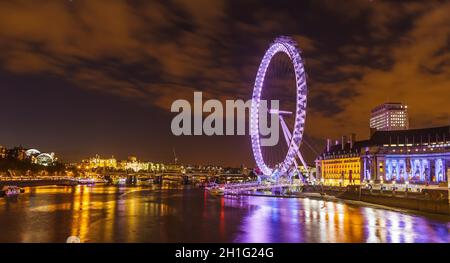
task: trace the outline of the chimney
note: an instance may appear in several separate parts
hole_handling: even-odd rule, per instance
[[[350,145],[350,149],[353,149],[354,144],[356,140],[356,135],[355,133],[351,133],[350,136],[350,142],[349,140]]]
[[[347,142],[347,136],[343,135],[345,136],[342,136],[341,141],[342,150],[345,150],[345,146]]]
[[[331,144],[331,139],[327,138],[327,146],[326,150],[327,148],[327,153],[330,152]]]

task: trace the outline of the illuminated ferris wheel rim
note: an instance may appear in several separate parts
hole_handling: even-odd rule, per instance
[[[296,103],[295,122],[287,153],[284,160],[280,163],[279,172],[283,174],[287,172],[289,168],[295,160],[295,157],[298,153],[300,144],[302,140],[306,115],[306,107],[307,91],[306,78],[302,59],[298,48],[295,41],[291,38],[287,37],[279,37],[274,41],[266,52],[259,67],[255,81],[252,98],[250,124],[252,148],[255,160],[258,167],[264,175],[272,175],[273,169],[267,166],[263,159],[260,142],[259,121],[259,106],[261,98],[261,94],[267,69],[272,59],[277,53],[282,52],[288,55],[294,67],[296,82]]]

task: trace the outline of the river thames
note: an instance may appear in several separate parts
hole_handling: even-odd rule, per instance
[[[127,187],[107,186],[72,186],[71,187],[55,186],[30,187],[16,199],[0,198],[0,242],[65,242],[69,236],[78,236],[82,242],[409,242],[450,242],[450,221],[449,217],[390,210],[372,206],[307,199],[245,196],[237,197],[214,197],[200,189],[180,186]]]

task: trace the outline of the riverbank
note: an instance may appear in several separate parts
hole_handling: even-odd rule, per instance
[[[287,194],[278,194],[248,193],[240,193],[240,195],[255,196],[277,197],[286,198],[307,198],[326,201],[337,201],[346,202],[375,205],[379,206],[385,209],[387,208],[392,210],[405,209],[409,211],[413,211],[448,216],[450,215],[450,205],[448,201],[448,191],[434,190],[427,193],[389,192],[372,191],[364,189],[360,189],[359,186],[352,186],[343,188],[329,187],[322,188],[308,187],[304,188],[303,192]]]
[[[280,198],[297,199],[309,199],[321,201],[334,202],[347,204],[352,205],[356,205],[360,207],[366,207],[382,209],[396,212],[405,213],[412,213],[422,215],[429,215],[436,216],[443,219],[450,221],[450,214],[445,214],[433,213],[411,209],[404,208],[393,206],[389,206],[381,204],[355,200],[339,198],[334,196],[326,195],[322,195],[319,193],[301,193],[294,195],[267,194],[243,193],[238,195],[232,193],[232,196],[243,196],[266,197]]]
[[[8,186],[12,185],[13,186],[24,187],[45,186],[49,186],[53,185],[62,186],[72,185],[74,184],[73,180],[69,179],[37,179],[35,180],[1,180],[0,183],[0,188],[4,186]]]
[[[424,212],[437,214],[450,215],[450,206],[448,196],[448,190],[434,189],[428,189],[425,191],[420,192],[402,191],[388,191],[364,189],[360,186],[349,186],[337,192],[333,189],[324,191],[331,193],[340,198],[350,200],[367,202],[368,203],[376,204]]]

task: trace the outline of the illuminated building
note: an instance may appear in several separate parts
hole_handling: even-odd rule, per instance
[[[37,164],[37,157],[42,153],[39,150],[35,149],[29,149],[25,151],[26,158],[31,161],[31,163]],[[42,162],[42,159],[41,160]]]
[[[26,156],[29,158],[31,158],[33,156],[37,156],[42,153],[38,150],[36,149],[29,149],[25,151]]]
[[[164,167],[164,172],[171,173],[184,173],[185,171],[185,169],[183,165],[174,163],[170,163],[172,164],[165,164]]]
[[[135,172],[142,171],[148,171],[149,169],[149,163],[147,162],[127,162],[126,166],[126,170],[131,170]]]
[[[127,160],[123,160],[119,162],[118,162],[116,171],[117,170],[125,171],[138,172],[159,172],[163,169],[164,165],[160,164],[155,164],[155,163],[139,161],[136,156],[129,156]]]
[[[5,150],[7,151],[7,155],[8,157],[22,161],[26,159],[26,151],[23,147],[19,146],[21,147],[15,147],[12,149]]]
[[[137,172],[142,171],[148,171],[150,167],[150,163],[148,162],[140,162],[136,157],[132,156],[130,157],[129,157],[127,161],[124,162],[124,161],[121,162],[121,166],[125,169],[124,170]]]
[[[242,164],[240,169],[240,173],[243,175],[248,176],[250,172],[248,168]]]
[[[199,173],[212,175],[216,175],[222,173],[226,173],[226,169],[220,166],[210,165],[188,165],[185,167],[183,167],[187,174],[188,173],[193,173],[191,174]]]
[[[365,181],[370,180],[388,182],[392,182],[424,184],[438,184],[447,182],[450,171],[450,126],[432,128],[388,132],[386,131],[376,132],[370,139],[371,147],[366,148],[362,157],[364,162],[363,177]]]
[[[81,164],[75,165],[80,169],[88,170],[93,169],[106,169],[116,171],[144,172],[153,172],[157,173],[165,171],[166,167],[165,164],[140,161],[135,156],[131,156],[126,160],[116,160],[113,156],[110,158],[104,159],[97,155],[94,157],[90,158],[87,160],[83,160]]]
[[[41,153],[34,158],[36,164],[45,166],[49,166],[53,165],[56,159],[54,155],[54,153],[49,153],[51,154],[45,153]]]
[[[6,149],[5,147],[0,146],[0,159],[8,158],[40,165],[45,166],[49,166],[54,165],[57,160],[54,153],[42,153],[36,149],[25,149],[21,146],[10,149]]]
[[[391,130],[405,130],[409,129],[409,122],[407,106],[400,103],[385,103],[374,108],[371,112],[370,123],[370,127],[373,132],[376,130],[388,131]]]
[[[0,159],[5,159],[7,156],[7,149],[5,147],[1,146],[0,147]]]
[[[318,174],[323,181],[334,184],[337,182],[346,185],[351,173],[355,183],[362,182],[389,183],[405,183],[421,185],[428,184],[447,184],[450,173],[450,126],[396,131],[376,131],[369,140],[355,142],[353,139],[347,141],[345,136],[333,146],[328,139],[326,150],[317,158],[316,163]]]
[[[331,140],[327,139],[327,147],[325,151],[316,161],[316,171],[317,179],[320,179],[324,183],[328,185],[338,185],[345,186],[351,184],[360,184],[361,174],[361,159],[358,148],[361,143],[355,141],[355,136],[353,133],[348,141],[346,136],[343,136],[340,142],[336,141],[334,145],[331,145]]]
[[[84,160],[82,165],[84,169],[88,169],[105,168],[116,169],[117,167],[117,160],[116,160],[113,155],[111,158],[107,159],[103,159],[98,155],[94,156],[96,157],[89,158],[89,159],[87,162],[85,161]]]
[[[149,172],[156,172],[154,173],[161,172],[163,169],[164,165],[160,163],[149,163]]]

